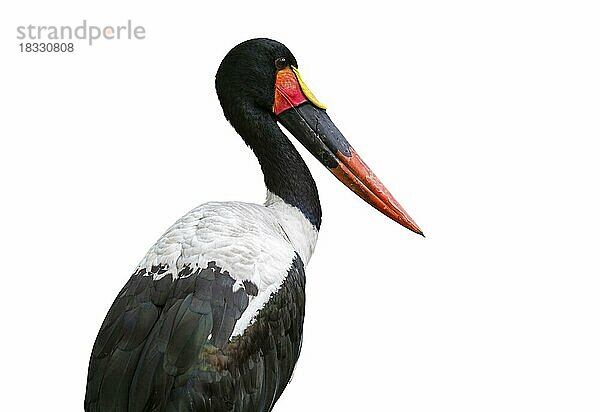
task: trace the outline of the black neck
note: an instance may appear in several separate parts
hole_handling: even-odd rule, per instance
[[[253,150],[260,164],[264,177],[265,184],[268,190],[283,199],[287,204],[297,207],[314,226],[319,230],[321,222],[321,208],[317,188],[313,178],[307,166],[294,146],[280,129],[272,115],[259,110],[247,111],[245,115],[237,120],[229,119],[236,130]]]

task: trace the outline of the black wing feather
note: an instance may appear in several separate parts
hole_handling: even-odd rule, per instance
[[[302,260],[297,256],[282,287],[271,298],[242,336],[230,340],[235,325],[248,305],[250,296],[256,296],[256,286],[249,282],[234,292],[234,279],[212,262],[204,269],[193,271],[186,266],[175,280],[167,274],[159,280],[153,280],[152,275],[167,272],[166,266],[154,266],[149,274],[142,270],[132,276],[116,298],[101,327],[92,352],[89,368],[85,404],[87,411],[270,411],[289,381],[300,351],[304,310],[304,271]]]

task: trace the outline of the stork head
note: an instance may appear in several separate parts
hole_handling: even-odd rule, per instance
[[[275,148],[261,147],[266,143],[260,140],[260,135],[249,133],[243,133],[243,128],[260,129],[260,123],[266,116],[284,126],[292,135],[340,181],[366,202],[396,222],[422,236],[423,232],[351,146],[329,117],[325,107],[310,90],[300,75],[296,58],[285,45],[273,40],[262,38],[246,41],[234,47],[223,60],[218,70],[216,78],[216,89],[225,114],[251,147],[255,150],[275,150]]]

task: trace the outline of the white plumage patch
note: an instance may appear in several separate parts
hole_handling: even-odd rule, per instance
[[[298,208],[289,205],[276,195],[268,192],[265,205],[260,205],[241,202],[211,202],[199,206],[182,217],[155,243],[138,266],[137,270],[145,269],[148,274],[153,266],[166,265],[167,272],[154,276],[155,281],[169,274],[175,278],[186,265],[195,270],[205,268],[212,260],[236,281],[234,288],[241,288],[244,280],[250,281],[258,287],[258,296],[250,296],[249,305],[235,326],[233,336],[240,335],[250,325],[256,314],[283,283],[296,253],[300,256],[304,264],[308,263],[316,245],[318,233],[316,229],[306,218]]]

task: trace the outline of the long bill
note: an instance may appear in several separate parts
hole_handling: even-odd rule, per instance
[[[298,71],[295,67],[287,67],[277,73],[275,88],[275,98],[273,110],[280,123],[304,145],[310,152],[314,156],[331,171],[334,176],[366,202],[393,220],[412,231],[423,236],[423,232],[415,222],[354,150],[329,117],[323,105],[316,98],[302,80]]]

